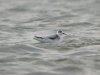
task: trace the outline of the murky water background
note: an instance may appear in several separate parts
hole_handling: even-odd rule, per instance
[[[0,75],[100,75],[100,0],[0,0]],[[63,42],[59,44],[54,44],[38,43],[37,41],[33,40],[33,36],[37,34],[40,35],[45,35],[53,33],[55,33],[57,29],[61,29],[68,34],[65,38]]]

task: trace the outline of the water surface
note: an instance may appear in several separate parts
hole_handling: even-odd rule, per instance
[[[100,75],[100,16],[100,8],[99,10],[100,5],[100,1],[98,0],[46,0],[0,0],[0,75]],[[58,44],[54,44],[40,43],[33,39],[34,34],[35,35],[46,35],[54,33],[59,29],[62,29],[67,35],[62,43]]]

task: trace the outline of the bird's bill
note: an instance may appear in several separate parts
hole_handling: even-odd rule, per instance
[[[62,34],[66,35],[68,34],[64,33]]]

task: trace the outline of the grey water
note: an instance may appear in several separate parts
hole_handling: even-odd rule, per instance
[[[0,0],[0,75],[100,75],[100,0]],[[41,43],[33,39],[34,35],[48,35],[53,33],[54,35],[58,29],[62,29],[67,35],[64,39],[63,42],[55,44],[45,43]]]

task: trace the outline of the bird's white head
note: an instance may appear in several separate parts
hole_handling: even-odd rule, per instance
[[[59,35],[68,35],[62,31],[63,30],[58,30],[57,33]]]

